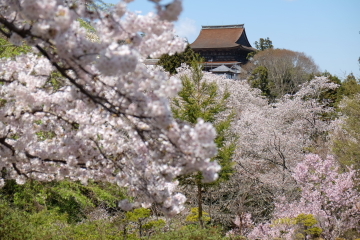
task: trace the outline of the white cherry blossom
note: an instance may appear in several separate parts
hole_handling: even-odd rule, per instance
[[[0,186],[7,179],[15,179],[20,185],[30,178],[45,181],[68,179],[85,183],[90,179],[97,181],[108,181],[126,187],[131,195],[146,207],[155,202],[162,203],[165,214],[172,215],[182,210],[185,200],[184,196],[176,192],[176,176],[202,170],[207,181],[216,180],[219,164],[209,161],[217,152],[214,142],[215,132],[212,126],[201,121],[195,127],[176,121],[171,114],[167,92],[173,97],[181,87],[180,81],[157,68],[148,68],[142,63],[147,57],[183,51],[186,45],[184,41],[174,36],[173,23],[168,22],[176,19],[182,10],[181,1],[174,0],[167,7],[154,2],[155,8],[161,8],[159,15],[153,13],[143,16],[126,11],[126,0],[118,4],[114,12],[93,11],[86,8],[85,1],[46,0],[1,0],[0,5],[0,22],[4,35],[16,43],[24,40],[36,50],[36,54],[31,53],[11,59],[0,59],[0,78],[4,84],[0,86],[0,166],[7,169],[7,174],[0,179]],[[97,40],[89,39],[87,31],[79,25],[77,18],[89,20],[96,30]],[[124,210],[130,210],[136,204],[124,201],[119,204]]]

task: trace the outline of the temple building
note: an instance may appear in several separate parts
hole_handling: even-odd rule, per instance
[[[190,45],[193,50],[205,58],[204,70],[212,72],[216,74],[226,74],[228,78],[232,78],[236,79],[241,70],[241,66],[247,62],[246,58],[248,53],[256,51],[256,49],[251,46],[246,35],[244,24],[237,25],[204,26],[203,26],[199,35],[195,41]]]

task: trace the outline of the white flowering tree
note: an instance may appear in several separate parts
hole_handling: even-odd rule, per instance
[[[241,106],[238,120],[236,123],[235,128],[239,135],[238,162],[244,174],[254,177],[256,176],[257,180],[263,183],[269,182],[272,186],[276,185],[281,188],[292,181],[291,172],[298,162],[304,155],[304,153],[313,151],[320,144],[321,140],[331,128],[328,120],[323,118],[323,114],[333,110],[330,108],[326,108],[323,103],[319,101],[319,97],[324,90],[337,88],[337,85],[330,82],[325,77],[318,77],[307,83],[303,84],[298,92],[293,95],[286,95],[275,103],[269,105],[255,99],[251,101],[257,104],[245,104]],[[263,174],[254,174],[258,172]]]
[[[230,92],[229,103],[236,115],[231,131],[237,134],[238,138],[234,160],[237,169],[229,181],[222,185],[220,189],[210,193],[212,198],[222,198],[210,207],[218,209],[217,213],[226,212],[232,214],[221,214],[218,218],[229,223],[234,218],[234,214],[243,215],[250,212],[256,222],[267,219],[272,213],[274,206],[273,201],[276,196],[283,194],[294,197],[298,196],[297,185],[292,173],[298,162],[303,158],[306,153],[315,152],[326,152],[327,133],[332,130],[332,126],[326,117],[326,113],[333,110],[321,101],[321,94],[329,89],[333,89],[338,86],[332,83],[325,77],[316,78],[302,85],[299,91],[293,95],[287,95],[270,105],[259,89],[251,88],[246,81],[237,81],[209,76],[208,79],[216,82],[222,92],[226,89]]]
[[[159,1],[152,0],[158,12],[142,16],[127,11],[126,5],[130,0],[120,1],[111,12],[92,7],[92,1],[42,0],[0,0],[0,32],[14,44],[19,45],[23,43],[33,47],[35,53],[19,56],[13,59],[0,59],[0,99],[0,167],[3,171],[0,180],[2,186],[5,179],[15,179],[20,184],[31,178],[44,181],[67,179],[76,180],[86,183],[88,179],[113,182],[128,188],[130,194],[137,197],[144,207],[154,202],[162,203],[163,211],[170,215],[179,213],[186,198],[174,190],[177,184],[174,180],[177,176],[201,170],[206,182],[216,180],[219,167],[216,162],[210,162],[210,158],[216,155],[215,130],[210,124],[199,121],[194,127],[178,123],[172,116],[167,97],[176,95],[182,85],[179,79],[169,77],[160,70],[148,70],[142,62],[147,56],[156,57],[164,53],[172,54],[185,49],[185,41],[174,36],[172,21],[176,20],[182,9],[181,0],[174,0],[165,6]],[[94,41],[86,37],[87,33],[80,25],[78,18],[86,19],[95,28],[98,38]],[[60,74],[63,80],[56,88],[51,80],[54,73]],[[131,209],[134,205],[125,200],[119,205],[125,210]]]

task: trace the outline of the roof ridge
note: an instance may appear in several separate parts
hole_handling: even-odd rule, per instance
[[[232,25],[216,25],[202,26],[202,29],[215,29],[230,28],[244,28],[244,24],[236,24]]]

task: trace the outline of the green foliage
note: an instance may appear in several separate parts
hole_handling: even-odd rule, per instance
[[[94,221],[86,221],[79,224],[67,225],[66,228],[62,229],[61,233],[64,239],[83,240],[122,240],[125,238],[121,234],[121,230],[112,222],[108,220],[96,220]]]
[[[0,98],[0,108],[4,106],[7,102],[7,100],[5,99]]]
[[[189,222],[198,222],[199,220],[199,210],[196,206],[195,208],[191,208],[191,213],[186,217],[186,221]],[[209,213],[208,213],[204,211],[202,211],[202,218],[204,222],[210,222],[211,218],[210,219]]]
[[[342,103],[343,107],[339,109],[341,113],[346,116],[346,118],[343,126],[344,132],[339,131],[335,136],[333,146],[333,151],[337,157],[338,160],[346,171],[346,166],[352,166],[356,169],[360,169],[360,150],[359,146],[360,140],[360,93],[350,98],[345,99]]]
[[[273,83],[269,81],[268,76],[268,72],[267,68],[263,66],[259,66],[252,72],[250,77],[248,78],[249,84],[250,82],[251,87],[260,89],[262,91],[262,95],[265,96],[270,99],[274,99],[276,97],[272,95],[270,89],[273,87],[271,86]]]
[[[227,105],[228,99],[231,95],[227,91],[220,97],[217,84],[213,82],[211,83],[204,80],[202,70],[198,63],[192,63],[192,76],[187,76],[185,75],[181,77],[183,88],[179,93],[179,97],[173,99],[173,105],[172,110],[175,118],[183,120],[190,123],[195,124],[200,117],[203,121],[212,123],[216,129],[217,135],[215,142],[218,148],[218,155],[213,159],[217,160],[222,167],[222,169],[219,175],[219,181],[228,180],[233,171],[231,160],[235,150],[235,143],[236,137],[229,132],[230,127],[234,117],[234,113],[230,113],[225,118],[220,119],[220,115],[225,111],[229,109]]]
[[[11,58],[21,54],[27,53],[31,51],[31,47],[26,45],[18,46],[16,46],[11,43],[4,37],[0,35],[0,58]]]
[[[123,239],[119,229],[111,222],[107,220],[85,221],[75,224],[69,224],[67,221],[68,217],[67,214],[61,214],[56,209],[50,210],[45,209],[38,212],[33,212],[31,213],[14,208],[8,204],[0,201],[0,239],[5,240],[21,239],[38,240],[65,240],[69,239],[78,240],[91,239],[96,240],[101,239],[105,240],[110,239]]]
[[[85,28],[86,30],[91,32],[95,32],[95,28],[87,21],[83,19],[79,19],[81,18],[77,19],[77,21],[79,21],[81,27]]]
[[[77,182],[66,181],[52,182],[47,183],[35,181],[29,181],[22,185],[15,184],[15,181],[7,181],[5,185],[0,191],[0,239],[79,239],[123,239],[122,232],[116,222],[112,222],[107,218],[100,220],[86,220],[88,216],[87,214],[101,207],[111,210],[117,208],[117,202],[125,197],[124,190],[113,184],[89,182],[87,187]]]
[[[146,208],[140,208],[136,209],[132,210],[134,211],[130,211],[126,213],[126,219],[129,221],[134,222],[138,222],[140,220],[144,220],[142,219],[149,218],[151,215],[151,210]]]
[[[119,221],[123,226],[123,231],[122,235],[126,238],[131,239],[137,239],[141,238],[145,236],[150,236],[150,235],[160,231],[165,227],[166,223],[163,219],[159,219],[155,220],[151,219],[151,210],[144,208],[138,208],[133,210],[126,213],[124,218],[120,218]],[[137,226],[137,234],[134,227],[134,226]]]
[[[105,218],[97,220],[88,220],[83,218],[80,222],[69,222],[69,213],[62,213],[58,208],[48,209],[44,208],[37,211],[25,211],[4,200],[0,200],[0,239],[20,239],[41,240],[45,239],[64,240],[70,239],[79,240],[89,239],[94,240],[102,239],[105,240],[111,239],[115,240],[126,239],[141,239],[131,227],[135,226],[124,225],[129,228],[127,233],[123,236],[123,227],[125,221],[130,222],[123,215],[119,214],[118,218],[122,219],[122,222],[114,221],[114,218]],[[146,222],[142,227],[143,231],[148,236],[152,233],[158,233],[165,225],[165,221],[161,219]],[[150,216],[148,211],[141,209],[135,211],[131,216],[132,220],[137,221],[143,217]]]
[[[38,120],[34,121],[35,124],[39,125],[43,124],[42,120]]]
[[[325,118],[332,119],[336,118],[341,110],[339,106],[342,100],[347,97],[351,98],[358,93],[360,93],[360,82],[355,78],[353,74],[349,74],[345,80],[341,81],[338,77],[333,75],[326,71],[319,76],[324,76],[328,78],[330,82],[334,83],[339,85],[339,87],[335,89],[329,89],[321,93],[318,100],[323,103],[326,103],[326,107],[334,107],[338,112],[334,112],[330,113],[324,115]]]
[[[260,51],[263,51],[267,49],[274,48],[274,47],[271,40],[270,40],[268,36],[266,39],[262,38],[259,39],[259,43],[258,41],[255,41],[255,46],[258,51],[251,52],[247,55],[247,59],[249,59],[253,57],[254,55]]]
[[[277,227],[282,225],[288,227],[288,229],[293,228],[295,228],[295,234],[294,239],[298,240],[307,239],[314,239],[320,236],[323,230],[319,227],[315,226],[318,222],[314,216],[315,215],[309,214],[300,214],[294,218],[283,218],[277,219],[273,222],[272,227]],[[284,230],[283,234],[287,234],[289,232]]]
[[[230,240],[230,238],[224,237],[222,233],[222,229],[216,226],[204,229],[199,228],[197,225],[192,224],[182,228],[175,230],[159,234],[154,235],[149,239],[160,240],[219,240],[223,239],[224,240],[228,239]]]
[[[359,93],[360,93],[360,84],[359,80],[356,79],[353,74],[349,74],[347,77],[341,84],[337,91],[337,97],[336,102],[339,104],[344,97],[350,97],[350,98]]]
[[[203,225],[202,210],[202,195],[201,197],[202,188],[220,183],[222,181],[228,181],[234,170],[233,167],[232,158],[234,154],[236,146],[236,136],[229,131],[232,122],[234,118],[234,114],[227,106],[230,95],[228,91],[221,95],[219,94],[218,85],[214,82],[207,82],[203,77],[203,73],[201,68],[197,62],[192,62],[191,75],[183,75],[180,77],[182,82],[183,87],[176,98],[173,99],[172,110],[175,118],[185,121],[192,124],[196,124],[199,118],[203,119],[205,122],[209,122],[213,124],[217,132],[215,142],[218,148],[218,155],[211,160],[217,160],[222,167],[217,181],[211,184],[206,184],[202,183],[202,176],[200,172],[192,175],[179,178],[181,185],[196,185],[198,190],[198,218],[201,225]],[[227,117],[223,115],[225,111],[228,111]]]
[[[327,102],[327,106],[330,107],[335,107],[335,106],[339,100],[339,95],[343,95],[339,92],[341,92],[341,80],[336,76],[331,75],[329,72],[326,71],[320,75],[328,78],[330,82],[340,85],[338,88],[334,89],[329,89],[321,93],[321,94],[319,97],[319,101],[325,103],[323,102]]]
[[[54,138],[56,136],[55,132],[51,131],[40,131],[35,133],[37,136],[39,141],[43,141],[45,140]]]
[[[196,53],[191,49],[190,45],[187,45],[186,49],[181,53],[176,53],[172,55],[165,54],[161,56],[157,64],[161,66],[167,71],[172,74],[173,74],[177,73],[176,68],[180,67],[182,63],[187,63],[185,64],[191,65],[193,61],[198,61],[200,62],[205,60],[201,59],[200,55]]]
[[[46,210],[31,214],[27,212],[12,208],[7,202],[1,201],[0,204],[0,239],[6,240],[15,239],[67,239],[59,235],[57,235],[62,227],[62,225],[66,223],[67,214],[59,214],[55,211],[48,211]]]
[[[216,116],[220,113],[226,110],[226,102],[230,94],[224,94],[221,99],[217,99],[218,95],[218,86],[214,83],[209,83],[203,80],[203,73],[198,65],[193,66],[192,76],[182,76],[181,79],[183,87],[179,94],[179,98],[175,98],[173,101],[174,105],[173,112],[176,118],[195,124],[197,122],[198,118],[202,118],[204,121],[213,123],[216,119]]]
[[[217,84],[213,82],[208,82],[203,79],[203,74],[201,68],[198,63],[192,63],[192,76],[187,76],[185,75],[181,77],[183,88],[179,93],[179,97],[173,99],[173,105],[172,110],[175,118],[183,120],[190,123],[195,124],[198,120],[200,118],[207,122],[213,123],[215,129],[216,127],[217,135],[215,142],[218,148],[218,155],[214,158],[219,161],[223,169],[220,173],[220,180],[227,180],[233,171],[231,160],[235,150],[235,136],[228,131],[234,118],[234,113],[230,113],[225,118],[220,117],[223,112],[229,109],[227,105],[230,95],[227,91],[220,97]]]
[[[296,220],[292,218],[281,218],[277,219],[273,221],[273,225],[271,226],[275,227],[277,225],[283,225],[281,224],[290,225],[294,225],[296,224]]]
[[[85,186],[77,182],[65,181],[53,182],[28,181],[23,185],[16,184],[15,181],[7,181],[4,187],[0,191],[0,198],[8,202],[12,206],[17,209],[31,213],[35,213],[46,209],[52,211],[56,211],[63,214],[67,214],[68,217],[67,222],[78,222],[85,218],[85,213],[101,205],[110,208],[116,208],[118,200],[125,198],[124,190],[114,185],[107,183],[97,183],[91,182],[86,186]]]
[[[306,236],[319,237],[321,234],[323,230],[319,227],[315,226],[318,222],[314,216],[315,215],[309,214],[299,214],[295,219],[297,224],[299,225],[300,229],[299,231]]]
[[[274,47],[271,40],[270,40],[268,36],[265,40],[265,38],[260,38],[259,41],[260,42],[256,41],[255,42],[255,46],[258,50],[263,51],[267,49],[273,48]]]
[[[143,225],[143,229],[148,230],[149,230],[153,229],[158,230],[164,227],[165,227],[166,223],[163,219],[158,219],[160,220],[156,220],[150,221]]]
[[[20,137],[20,135],[18,134],[10,134],[9,138],[14,140],[18,140]]]
[[[57,91],[64,85],[63,82],[63,77],[61,73],[57,71],[53,71],[52,73],[51,71],[50,77],[47,83],[52,89],[52,90],[56,92]]]
[[[301,224],[306,227],[310,227],[314,225],[318,222],[312,214],[299,214],[295,219],[297,224]]]

